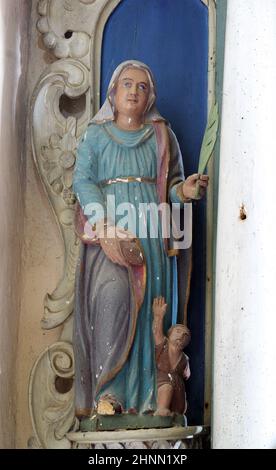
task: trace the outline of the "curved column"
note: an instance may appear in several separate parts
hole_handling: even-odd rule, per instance
[[[242,2],[238,0],[230,0],[228,4],[227,18],[221,142],[218,223],[216,279],[214,357],[213,448],[276,448],[276,412],[275,401],[276,379],[276,231],[275,212],[276,188],[274,171],[275,161],[276,81],[276,4],[274,0]]]

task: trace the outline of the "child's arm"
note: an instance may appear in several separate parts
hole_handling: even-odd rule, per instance
[[[154,299],[153,304],[153,318],[154,316],[153,325],[153,332],[155,344],[157,346],[164,341],[165,337],[163,331],[163,319],[165,315],[167,307],[167,303],[166,305],[165,300],[163,297],[158,297]]]

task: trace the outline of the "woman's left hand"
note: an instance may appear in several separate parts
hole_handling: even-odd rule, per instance
[[[190,176],[184,181],[182,188],[184,199],[198,199],[202,198],[205,194],[206,192],[206,188],[208,187],[209,179],[209,175],[194,174]]]

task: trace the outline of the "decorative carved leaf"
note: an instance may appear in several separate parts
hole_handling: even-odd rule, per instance
[[[56,180],[62,176],[62,172],[60,167],[56,166],[47,174],[47,178],[50,185],[52,185]]]

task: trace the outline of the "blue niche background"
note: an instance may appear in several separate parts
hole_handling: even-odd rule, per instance
[[[208,83],[207,75],[208,67],[208,8],[199,0],[122,0],[110,17],[106,25],[103,38],[101,80],[101,103],[103,103],[111,76],[118,64],[125,60],[136,59],[148,64],[153,72],[157,83],[157,106],[162,115],[167,118],[176,134],[181,148],[186,176],[197,171],[199,152],[206,124]],[[193,269],[190,299],[188,309],[188,325],[192,332],[192,343],[186,351],[190,358],[192,375],[187,384],[188,410],[187,416],[189,425],[203,423],[204,401],[204,370],[205,288],[205,250],[206,200],[194,205],[193,214],[194,225],[193,242]]]

